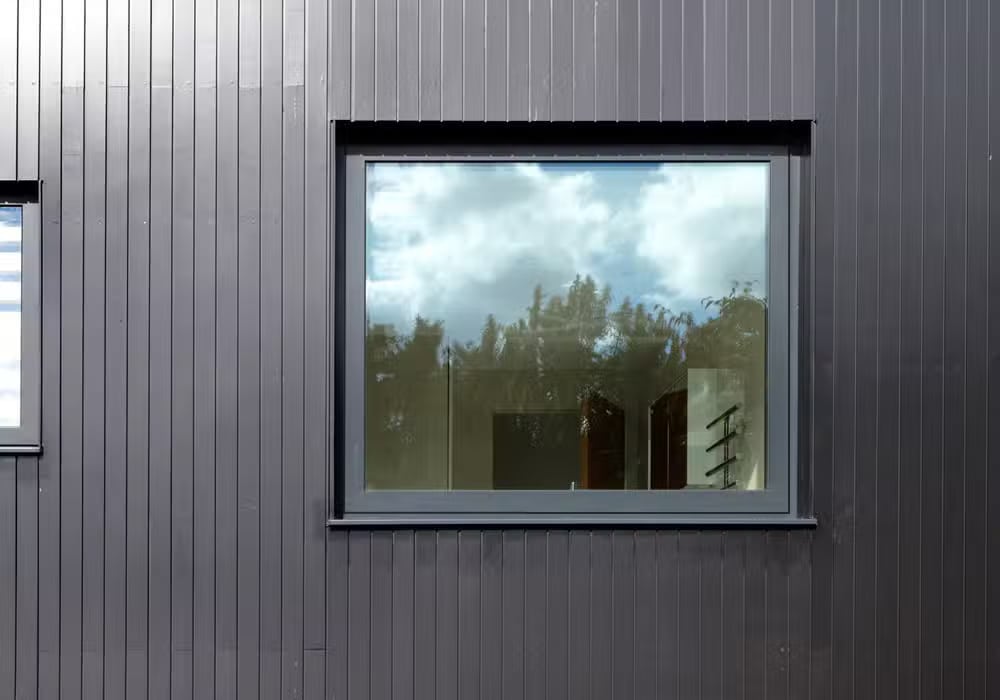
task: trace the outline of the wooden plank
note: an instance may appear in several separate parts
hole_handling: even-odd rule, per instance
[[[371,534],[364,531],[351,531],[349,535],[349,586],[347,667],[348,671],[348,698],[370,698],[371,669],[372,563],[372,549]]]
[[[480,698],[487,700],[500,700],[503,682],[503,656],[502,635],[503,629],[502,606],[503,554],[502,533],[496,529],[482,532],[481,607],[481,617]]]
[[[568,554],[569,560],[568,591],[568,676],[569,698],[583,697],[585,693],[589,695],[590,683],[591,593],[591,533],[583,531],[574,531],[569,534]]]
[[[17,477],[16,458],[12,456],[0,456],[0,561],[3,565],[0,569],[0,693],[14,698],[16,663],[17,622],[18,615],[17,602],[17,501],[18,491],[16,487]]]
[[[82,636],[83,612],[82,589],[83,567],[83,372],[84,214],[84,103],[85,9],[83,0],[63,5],[62,135],[61,250],[61,293],[60,394],[59,398],[61,455],[59,466],[61,473],[60,506],[59,611],[60,640],[59,691],[71,697],[82,696]]]
[[[397,120],[397,0],[375,0],[374,5],[375,33],[375,57],[374,61],[375,89],[375,107],[374,114],[376,120]]]
[[[196,2],[195,31],[194,177],[193,380],[193,420],[195,441],[193,486],[193,576],[192,681],[195,698],[214,698],[216,687],[216,456],[216,243],[216,148],[217,144],[216,121],[217,96],[216,59],[217,18],[214,6]]]
[[[330,532],[330,541],[327,551],[327,577],[330,587],[330,593],[327,611],[326,687],[332,697],[348,697],[348,667],[350,636],[349,630],[351,605],[350,576],[351,567],[350,554],[350,534],[346,531]],[[278,663],[274,684],[280,688],[280,637],[275,652]],[[266,686],[270,685],[263,676],[266,666],[262,670],[262,694]],[[265,654],[270,655],[271,651],[267,649]]]
[[[744,590],[745,620],[744,652],[745,674],[745,692],[748,699],[763,699],[767,697],[767,561],[766,532],[749,532],[746,537]]]
[[[307,0],[305,46],[305,162],[304,320],[304,372],[308,380],[304,385],[304,537],[304,619],[303,642],[306,649],[321,650],[325,649],[326,553],[326,529],[329,462],[327,458],[328,431],[331,427],[327,411],[327,387],[330,352],[328,346],[329,291],[327,286],[329,261],[327,245],[329,239],[327,214],[330,204],[327,171],[329,122],[326,115],[327,65],[327,4],[325,0]]]
[[[485,0],[464,0],[463,15],[463,56],[462,60],[463,80],[463,121],[479,121],[485,119],[486,99],[486,74],[485,55],[486,49]]]
[[[788,566],[788,532],[773,531],[767,533],[765,544],[766,552],[765,634],[766,642],[765,697],[781,700],[789,698],[789,645],[788,636],[789,614],[788,600],[789,596]]]
[[[38,179],[39,165],[40,47],[40,0],[19,0],[17,7],[18,24],[17,37],[17,178],[24,180]],[[119,64],[127,67],[127,60]]]
[[[770,118],[770,21],[769,0],[749,0],[747,12],[747,72],[748,118],[752,120],[764,120]]]
[[[569,121],[573,120],[574,94],[574,7],[573,0],[552,0],[551,7],[551,117],[553,121]]]
[[[684,120],[703,120],[705,113],[705,91],[704,0],[683,0],[684,4],[682,9],[683,17],[682,59],[683,63],[683,101],[682,116]]]
[[[944,358],[946,309],[944,300],[946,251],[951,233],[947,228],[945,209],[945,167],[947,156],[946,136],[949,126],[946,119],[947,79],[945,72],[945,3],[941,0],[928,0],[925,6],[924,27],[924,127],[923,194],[921,200],[923,211],[923,265],[921,285],[921,360],[922,370],[921,393],[922,407],[919,425],[921,498],[920,503],[920,637],[921,693],[925,696],[946,694],[943,682],[943,572],[945,542],[943,535],[943,494],[945,487],[945,464],[951,464],[951,457],[944,449]]]
[[[282,266],[283,170],[273,165],[283,162],[282,32],[282,0],[263,0],[261,4],[260,103],[260,262],[260,517],[259,587],[260,613],[260,697],[279,697],[282,690],[282,576],[282,399],[283,395],[282,346],[283,271]],[[346,578],[346,563],[342,567]]]
[[[855,685],[859,692],[874,695],[876,688],[878,646],[876,642],[876,590],[879,565],[877,551],[878,485],[878,445],[881,430],[878,421],[878,407],[883,398],[879,392],[879,327],[882,322],[877,303],[859,303],[857,308],[855,349],[857,390],[854,411],[856,423],[855,525],[856,529],[854,593],[856,610],[854,635]],[[879,137],[879,72],[873,69],[858,71],[857,178],[857,300],[877,299],[879,294]],[[879,9],[877,3],[861,3],[859,7],[857,60],[859,66],[876,66],[879,61]],[[792,80],[790,70],[780,85],[776,76],[773,81],[772,110],[780,114],[779,89]],[[786,96],[788,115],[791,111],[791,93]],[[780,38],[775,35],[775,52]]]
[[[235,485],[236,511],[235,563],[236,567],[236,697],[257,697],[260,693],[260,612],[261,536],[260,501],[261,361],[260,356],[261,328],[261,169],[261,0],[238,0],[238,94],[237,149],[236,312],[236,346],[234,355],[236,367],[236,480]]]
[[[436,682],[437,646],[437,532],[419,529],[414,536],[414,571],[413,604],[414,617],[413,644],[414,651],[413,660],[413,697],[419,700],[431,700],[437,696]]]
[[[104,626],[105,582],[104,578],[106,525],[105,498],[105,413],[105,369],[106,365],[105,328],[106,241],[107,99],[106,81],[108,16],[106,3],[89,0],[85,5],[84,61],[87,68],[84,76],[83,179],[83,273],[82,308],[83,317],[82,360],[83,381],[82,398],[84,407],[101,406],[104,410],[87,410],[82,415],[82,608],[82,652],[81,685],[83,698],[104,698],[104,680],[105,630]]]
[[[18,457],[16,465],[16,524],[13,532],[16,536],[16,560],[14,565],[16,585],[14,644],[14,657],[13,697],[27,699],[36,698],[38,694],[39,640],[39,598],[40,582],[38,577],[39,541],[38,502],[39,498],[38,475],[39,464],[37,457]]]
[[[149,473],[149,338],[150,324],[149,305],[150,165],[151,161],[149,125],[151,112],[150,77],[150,4],[129,0],[129,85],[137,88],[129,89],[128,220],[128,384],[126,545],[127,549],[126,580],[126,663],[125,696],[129,698],[144,698],[148,696],[148,592],[149,570],[148,553]]]
[[[304,321],[305,192],[305,8],[302,0],[292,0],[284,4],[284,39],[282,155],[282,398],[282,489],[282,562],[281,610],[282,622],[282,650],[281,693],[284,698],[303,693],[304,638],[304,464]],[[372,92],[360,103],[373,110]],[[373,89],[373,74],[369,73],[367,85]],[[355,111],[359,106],[359,96],[355,94]],[[356,35],[356,41],[364,45],[364,39]],[[360,83],[355,78],[354,89],[358,91]]]
[[[389,531],[374,531],[371,536],[371,597],[370,620],[371,629],[370,686],[370,700],[388,700],[392,697],[393,667],[392,651],[393,647],[393,631],[394,613],[392,603],[393,563],[393,533]]]
[[[18,34],[19,30],[18,15],[18,4],[14,2],[0,6],[0,179],[10,180],[16,178],[17,168],[18,140],[18,110],[17,106],[18,88]]]
[[[442,109],[442,11],[441,0],[419,0],[419,21],[420,25],[419,36],[420,70],[419,85],[420,119],[425,120],[441,119]]]
[[[635,697],[656,697],[656,690],[658,661],[657,656],[657,630],[656,626],[657,594],[657,576],[656,537],[654,532],[642,530],[635,533],[635,659]]]
[[[879,42],[879,99],[878,169],[877,258],[878,310],[877,367],[899,366],[902,306],[901,287],[902,146],[901,141],[904,118],[901,111],[901,4],[895,0],[881,3]],[[898,689],[899,651],[898,647],[900,574],[900,497],[903,490],[900,474],[900,372],[879,371],[877,381],[878,397],[876,463],[876,520],[875,524],[876,580],[875,603],[876,693],[881,697],[893,696]],[[793,574],[789,593],[795,594]],[[799,100],[796,84],[793,99]],[[790,610],[790,620],[796,619]]]
[[[529,119],[531,99],[531,85],[529,73],[530,47],[531,38],[529,2],[507,2],[507,41],[508,45],[507,56],[507,118],[512,121],[525,121]]]
[[[352,55],[353,45],[352,38],[353,22],[352,18],[353,4],[352,0],[331,0],[329,7],[329,70],[330,82],[328,111],[330,119],[348,119],[351,115],[352,66]],[[271,26],[265,21],[262,26],[264,32],[280,30],[282,25]],[[281,47],[270,47],[262,46],[262,56],[266,54],[270,48],[276,48],[279,52]]]
[[[549,571],[547,536],[543,530],[530,530],[524,533],[523,547],[518,547],[516,538],[513,546],[504,550],[504,696],[510,698],[523,697],[527,700],[547,698],[545,671],[550,662],[549,653],[550,642],[546,624],[546,588]],[[508,654],[507,638],[514,640],[514,646]],[[508,579],[516,590],[508,594],[507,587]],[[508,568],[513,569],[510,579],[506,576]],[[511,606],[506,604],[510,598]]]
[[[238,0],[222,0],[218,5],[217,124],[229,124],[230,128],[217,130],[216,279],[216,465],[215,578],[216,590],[215,613],[215,671],[216,695],[225,698],[238,698],[239,672],[238,652],[239,588],[239,519],[238,496],[240,440],[239,369],[237,360],[239,349],[239,169],[239,10]]]
[[[594,120],[596,116],[596,51],[595,20],[595,3],[590,0],[574,0],[573,15],[573,119],[579,121]]]
[[[613,690],[613,668],[612,663],[614,650],[612,601],[613,597],[613,559],[611,533],[607,531],[594,531],[591,536],[591,579],[589,604],[591,608],[590,645],[590,680],[594,695],[598,697],[610,697]]]
[[[705,700],[721,700],[727,696],[723,695],[721,666],[732,661],[723,655],[724,639],[722,633],[722,624],[724,608],[723,593],[723,566],[722,533],[710,531],[700,533],[699,541],[700,546],[699,555],[701,563],[700,583],[701,599],[699,628],[700,646],[700,679],[701,697]]]
[[[815,116],[815,31],[814,27],[815,17],[814,0],[801,0],[792,3],[792,101],[793,119],[809,119]],[[890,29],[881,29],[886,25],[880,24],[880,41],[899,42]]]
[[[998,629],[987,616],[992,607],[988,602],[988,588],[990,563],[989,550],[991,538],[989,502],[990,484],[988,469],[997,449],[990,450],[990,384],[977,378],[992,376],[988,371],[991,327],[989,319],[990,269],[990,173],[989,144],[975,136],[990,131],[991,74],[990,62],[970,59],[968,67],[968,132],[970,136],[965,157],[968,163],[968,190],[966,278],[970,293],[967,298],[965,333],[967,371],[966,404],[965,552],[965,617],[964,634],[965,670],[964,691],[968,697],[986,697],[990,659],[985,642],[989,629]],[[989,48],[991,9],[986,2],[970,2],[968,20],[968,57],[979,57]]]
[[[194,422],[194,304],[195,134],[194,130],[195,84],[195,6],[193,0],[178,0],[173,7],[174,63],[173,117],[174,121],[173,141],[171,307],[171,429],[171,621],[171,677],[170,690],[172,698],[192,698],[194,694],[194,618],[193,588],[194,584],[194,492],[195,429]]]
[[[639,98],[640,84],[639,61],[639,6],[637,2],[618,2],[617,7],[617,62],[618,80],[617,109],[616,118],[620,121],[637,121],[639,114]]]
[[[814,230],[812,242],[814,293],[810,303],[813,320],[811,351],[814,357],[810,393],[817,410],[831,411],[833,398],[833,302],[834,276],[831,262],[834,258],[835,242],[833,196],[817,197],[813,214]],[[812,648],[823,651],[815,655],[812,663],[810,693],[818,700],[831,700],[831,642],[833,610],[831,606],[833,532],[831,528],[817,529],[813,540],[814,568],[812,599]],[[820,523],[832,521],[833,438],[830,421],[814,421],[810,438],[813,457],[813,499],[815,516]],[[832,192],[834,187],[836,136],[835,129],[816,130],[815,141],[816,152],[813,185],[814,192]],[[836,82],[835,37],[832,32],[820,32],[817,38],[818,45],[817,80],[828,85]],[[817,101],[817,120],[835,121],[834,90],[824,90]],[[817,18],[818,26],[836,26],[835,5],[822,2],[822,11]]]
[[[110,700],[124,700],[126,689],[127,562],[128,434],[128,251],[129,205],[128,52],[128,5],[126,0],[112,0],[107,7],[107,44],[108,82],[106,115],[107,135],[106,247],[105,336],[104,340],[105,388],[104,548],[103,695]]]
[[[679,566],[678,537],[676,533],[660,532],[656,536],[657,564],[657,604],[656,608],[658,669],[657,670],[657,688],[659,693],[668,697],[678,697],[680,676],[679,667],[680,640],[679,633]]]
[[[351,118],[361,120],[374,118],[375,114],[376,47],[375,38],[376,29],[375,2],[359,2],[355,0],[353,4],[352,18],[354,23],[352,42],[353,67],[352,82],[352,103]]]
[[[677,587],[678,604],[676,634],[679,641],[677,660],[679,697],[700,697],[701,691],[700,663],[701,645],[700,617],[703,604],[701,585],[700,539],[701,533],[687,531],[680,533],[678,538]]]
[[[770,53],[770,118],[776,120],[786,120],[792,117],[792,70],[794,31],[792,23],[793,0],[771,0],[770,13],[771,30]],[[878,3],[865,3],[876,16],[873,23],[869,12],[869,18],[858,23],[859,29],[867,30],[872,36],[877,36],[878,28],[877,11]],[[878,57],[873,57],[875,61],[871,65],[875,65]]]
[[[721,121],[726,119],[727,83],[727,7],[726,0],[706,0],[704,10],[704,97],[705,111],[704,118],[709,121]]]
[[[920,506],[921,478],[898,481],[899,514],[898,661],[898,697],[914,697],[920,693],[920,590],[921,510]],[[908,301],[900,306],[899,371],[900,426],[918,426],[921,414],[921,330],[920,304],[914,302],[921,295],[922,261],[921,240],[922,232],[921,207],[903,205],[901,209],[901,238],[898,253],[900,260],[900,299]],[[922,12],[911,4],[901,3],[901,114],[900,134],[901,144],[900,177],[902,202],[917,202],[922,199],[923,129],[923,67]],[[910,464],[918,471],[921,457],[920,439],[903,439],[905,432],[900,434],[898,446],[900,468]],[[822,50],[817,36],[817,65],[821,64]],[[824,91],[817,91],[817,108],[823,104]],[[817,16],[825,8],[823,4],[817,4]],[[816,581],[820,572],[816,570],[813,575]]]
[[[172,38],[173,6],[168,0],[154,0],[151,9],[151,97],[150,142],[151,146],[150,257],[149,474],[149,695],[152,700],[165,700],[170,697],[172,654],[171,630],[172,616],[171,582],[172,572],[172,346],[172,248],[173,226],[172,198],[173,134],[173,53]]]
[[[595,20],[594,34],[595,56],[595,116],[598,121],[614,121],[617,117],[618,91],[617,48],[617,16],[616,9],[617,3],[613,0],[595,0],[594,14]]]
[[[659,119],[661,94],[661,64],[660,60],[661,46],[661,2],[657,0],[640,0],[638,8],[638,111],[637,118],[646,121],[655,121]]]
[[[304,679],[303,698],[325,698],[325,651],[321,649],[310,649],[305,651],[304,662]]]
[[[683,7],[682,0],[672,0],[661,3],[661,24],[660,33],[661,49],[660,53],[661,67],[661,90],[660,111],[661,119],[665,121],[680,121],[683,116],[683,93],[684,87],[683,72],[684,68],[683,59],[684,44]]]
[[[441,118],[445,120],[461,120],[463,116],[464,93],[463,46],[463,3],[441,0]]]
[[[544,692],[536,696],[553,700],[569,700],[569,652],[570,590],[569,533],[563,530],[549,531],[547,538],[547,589],[544,604],[545,624],[534,620],[533,615],[526,618],[526,631],[534,627],[537,631],[526,639],[526,670],[539,665],[546,678]],[[544,633],[544,656],[534,651],[528,640],[541,637]],[[528,688],[533,686],[526,684],[526,697]]]
[[[397,0],[397,118],[402,121],[412,121],[419,119],[420,62],[420,50],[419,39],[420,31],[419,0]]]
[[[481,689],[480,678],[482,638],[481,631],[481,592],[483,559],[482,555],[483,543],[479,532],[462,530],[458,536],[458,585],[457,589],[458,613],[457,617],[458,633],[457,663],[458,685],[458,698],[478,697]],[[439,666],[439,688],[441,675]]]
[[[720,653],[725,662],[719,672],[722,697],[742,697],[745,686],[745,599],[744,595],[745,575],[745,545],[746,535],[742,532],[727,531],[723,535],[722,543],[721,592],[721,642]]]
[[[635,580],[636,572],[635,549],[635,533],[630,531],[615,531],[612,536],[612,588],[613,594],[610,604],[613,617],[612,630],[612,686],[615,697],[633,697],[635,693],[635,680],[634,669],[636,653],[635,641],[636,619]]]
[[[726,20],[726,116],[728,120],[748,119],[748,23],[748,9],[747,0],[727,0]]]
[[[967,552],[964,544],[966,536],[967,422],[967,372],[966,317],[969,291],[967,274],[968,250],[968,162],[966,152],[969,136],[977,136],[968,132],[968,81],[969,63],[980,59],[968,56],[968,10],[966,2],[950,2],[944,6],[944,162],[943,195],[944,249],[942,292],[943,316],[943,345],[942,444],[941,537],[944,544],[942,556],[941,685],[943,692],[958,692],[965,684],[965,587]],[[961,548],[951,544],[963,541]]]
[[[985,645],[980,637],[975,644],[983,644],[987,663],[985,698],[1000,692],[1000,677],[989,670],[993,667],[1000,651],[1000,607],[987,604]],[[994,299],[1000,295],[1000,223],[990,208],[987,243],[988,251],[987,298]],[[998,63],[1000,52],[990,51],[989,56],[989,94],[988,115],[990,133],[1000,133],[1000,67]],[[991,371],[988,376],[986,422],[992,426],[1000,417],[1000,374]],[[986,544],[986,581],[1000,581],[1000,538],[993,536],[990,529]],[[992,313],[986,329],[988,356],[993,357],[1000,349],[1000,319]],[[995,513],[1000,507],[1000,479],[988,479],[986,491],[986,513]],[[998,162],[990,158],[989,163],[989,201],[1000,201],[1000,174],[996,170]],[[989,43],[992,47],[1000,38],[1000,13],[994,12],[991,5],[989,13]],[[995,474],[1000,467],[1000,450],[994,448],[991,439],[988,443],[987,472]]]
[[[489,121],[505,121],[507,117],[508,85],[507,76],[507,49],[508,39],[507,16],[507,1],[487,2],[484,7],[485,17],[485,88],[485,119]]]
[[[460,668],[459,657],[460,625],[459,538],[458,533],[451,531],[444,531],[437,534],[435,576],[435,611],[436,615],[435,628],[435,697],[445,700],[455,700],[460,697],[458,693]]]
[[[811,654],[810,643],[810,572],[811,568],[810,553],[811,533],[803,532],[789,533],[788,612],[788,698],[808,697],[809,690]],[[878,658],[882,658],[881,651]]]
[[[414,532],[405,530],[393,532],[393,542],[391,572],[391,648],[391,697],[395,700],[411,700],[414,696],[415,654],[414,625],[414,584],[415,571]]]

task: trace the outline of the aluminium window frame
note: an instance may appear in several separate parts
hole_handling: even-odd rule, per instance
[[[41,320],[41,211],[39,202],[21,199],[0,197],[0,207],[19,207],[21,211],[21,331],[20,424],[16,426],[0,426],[0,454],[31,454],[41,451],[40,439],[41,347],[40,342]]]
[[[339,242],[342,247],[335,273],[342,301],[335,328],[340,338],[335,354],[341,394],[337,477],[343,488],[337,520],[357,520],[522,521],[674,523],[678,522],[799,521],[797,451],[798,409],[797,358],[798,260],[797,233],[798,162],[787,147],[767,146],[606,147],[584,146],[565,147],[457,146],[420,147],[345,146],[341,152],[337,178],[342,180]],[[766,403],[766,451],[765,488],[757,491],[617,490],[546,491],[542,490],[456,490],[448,491],[390,490],[366,491],[364,471],[365,437],[365,388],[364,373],[366,308],[365,241],[366,236],[367,164],[382,162],[522,162],[526,161],[697,162],[766,162],[769,166],[768,209]]]

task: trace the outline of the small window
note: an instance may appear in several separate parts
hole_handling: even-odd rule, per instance
[[[345,514],[720,514],[790,512],[788,157],[774,153],[633,155],[569,153],[491,156],[451,151],[439,153],[346,154],[345,311],[344,352],[346,468]]]
[[[39,448],[39,279],[39,244],[38,205],[0,197],[0,451],[29,451]]]

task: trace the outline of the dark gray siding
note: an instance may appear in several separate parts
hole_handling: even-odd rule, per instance
[[[1000,111],[1000,13],[986,0],[637,0],[12,0],[0,5],[0,177],[44,180],[43,456],[0,458],[0,697],[177,698],[191,697],[470,698],[682,697],[686,698],[997,697],[1000,684],[1000,608],[988,599],[1000,575],[1000,542],[987,517],[1000,509],[1000,456],[988,429],[1000,421],[1000,235],[990,209],[1000,197],[989,146]],[[329,427],[329,124],[331,120],[816,120],[810,333],[814,352],[806,394],[816,532],[712,531],[327,531]]]

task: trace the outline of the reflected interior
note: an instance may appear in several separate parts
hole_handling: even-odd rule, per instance
[[[366,487],[371,490],[759,489],[764,487],[768,165],[764,163],[608,162],[368,163],[366,174]]]

